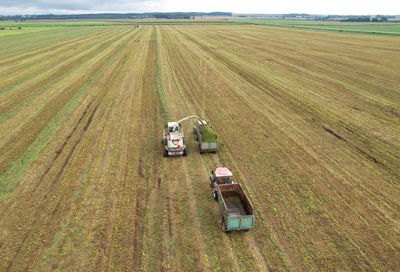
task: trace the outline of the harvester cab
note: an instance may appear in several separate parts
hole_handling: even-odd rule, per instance
[[[226,184],[234,184],[233,180],[232,179],[232,173],[229,168],[224,167],[220,167],[215,169],[215,171],[212,171],[210,177],[210,188],[211,186],[213,192],[213,196],[215,200],[218,200],[218,195],[217,191],[218,189],[217,185]]]
[[[166,126],[168,127],[168,132],[170,133],[175,132],[179,132],[181,129],[181,125],[176,122],[168,122]]]

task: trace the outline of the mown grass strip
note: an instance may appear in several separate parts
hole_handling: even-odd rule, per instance
[[[112,55],[108,56],[106,62],[90,77],[88,79],[81,88],[77,91],[44,127],[35,138],[35,139],[22,153],[15,161],[11,162],[10,166],[7,170],[0,174],[0,196],[5,197],[12,189],[20,178],[28,168],[31,162],[38,158],[39,153],[47,143],[52,135],[55,133],[60,125],[68,115],[78,104],[80,100],[85,93],[87,89],[96,79],[106,67],[108,67],[111,62],[123,47],[118,50],[114,51]]]
[[[162,75],[162,69],[160,57],[160,43],[159,41],[160,31],[158,27],[156,27],[155,30],[155,36],[154,40],[155,44],[155,48],[156,68],[156,72],[155,85],[156,89],[161,105],[162,110],[164,117],[165,120],[169,120],[170,116],[168,109],[169,101],[168,97],[166,96],[163,84]]]

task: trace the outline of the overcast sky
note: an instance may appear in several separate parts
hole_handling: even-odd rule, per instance
[[[233,0],[113,0],[109,1],[99,0],[67,0],[63,1],[49,0],[34,0],[30,1],[22,0],[0,0],[0,14],[4,15],[25,14],[68,14],[91,13],[105,13],[109,12],[124,13],[159,12],[184,11],[194,11],[203,12],[222,11],[238,13],[262,13],[267,14],[294,13],[359,15],[363,14],[367,15],[382,14],[391,15],[400,14],[400,0],[270,0],[243,0],[239,1]]]

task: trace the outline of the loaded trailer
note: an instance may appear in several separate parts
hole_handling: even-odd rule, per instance
[[[195,137],[196,141],[200,142],[199,143],[199,148],[200,154],[207,152],[211,152],[216,153],[218,149],[218,146],[217,135],[212,128],[208,126],[207,122],[205,120],[201,121],[199,120],[195,126],[194,125],[193,130]]]
[[[252,206],[245,192],[240,184],[221,184],[216,186],[216,190],[218,194],[218,202],[221,212],[221,226],[223,231],[226,232],[234,230],[250,230],[254,225],[254,221],[255,219]]]

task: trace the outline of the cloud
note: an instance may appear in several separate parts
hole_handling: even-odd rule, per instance
[[[67,14],[90,13],[104,13],[109,12],[124,13],[147,12],[160,10],[163,6],[164,0],[155,1],[153,0],[114,0],[110,1],[90,0],[70,0],[65,2],[48,0],[40,0],[32,1],[18,0],[12,1],[8,0],[4,1],[2,0],[0,4],[0,14],[10,15],[13,14]]]
[[[159,12],[184,11],[197,11],[201,12],[222,11],[241,13],[264,13],[268,14],[281,13],[300,13],[323,14],[391,14],[400,12],[400,0],[394,0],[304,0],[300,1],[296,0],[281,0],[277,1],[259,0],[217,0],[123,0],[114,0],[110,1],[98,0],[69,0],[65,1],[47,0],[35,0],[31,1],[23,0],[0,0],[0,14],[6,15],[19,14],[50,14],[107,13],[107,12],[124,13]]]

